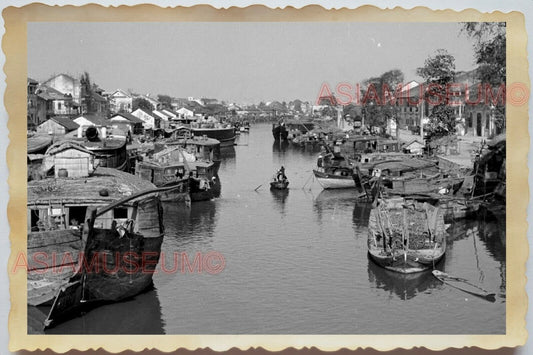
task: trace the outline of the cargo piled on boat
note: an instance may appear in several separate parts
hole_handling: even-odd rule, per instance
[[[421,201],[414,198],[395,197],[393,198],[377,198],[377,204],[370,213],[369,222],[368,252],[373,261],[387,269],[402,273],[411,273],[420,272],[434,267],[444,255],[446,250],[446,236],[443,213],[438,205],[433,205],[425,201]]]

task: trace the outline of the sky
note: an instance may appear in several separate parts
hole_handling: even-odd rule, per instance
[[[470,70],[475,67],[472,41],[464,34],[460,34],[460,23],[415,23],[305,22],[241,22],[200,23],[196,22],[157,23],[71,22],[28,23],[28,76],[41,82],[61,72],[78,77],[85,71],[89,73],[91,80],[104,90],[129,89],[137,93],[155,95],[162,94],[177,97],[206,97],[238,103],[258,103],[262,101],[290,101],[296,99],[314,102],[317,98],[325,82],[333,91],[337,84],[345,82],[353,85],[392,69],[402,69],[406,81],[422,79],[416,75],[416,68],[423,66],[425,59],[442,47],[455,57],[456,70]]]

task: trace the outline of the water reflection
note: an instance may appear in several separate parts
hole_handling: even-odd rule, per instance
[[[329,217],[334,218],[338,212],[347,211],[351,210],[356,200],[355,193],[355,189],[337,189],[335,190],[323,190],[315,197],[313,204],[313,208],[317,215],[319,223],[322,223],[324,217]]]
[[[476,220],[465,220],[455,221],[448,230],[449,238],[449,242],[447,248],[451,251],[455,250],[453,245],[465,240],[458,248],[464,248],[468,245],[471,250],[471,260],[474,267],[470,272],[473,278],[479,282],[485,282],[490,283],[491,289],[499,288],[499,296],[504,298],[506,293],[506,251],[505,214],[499,214],[492,211],[485,210],[481,210]],[[485,255],[490,255],[492,259],[497,263],[496,267],[499,274],[499,285],[485,279],[491,274],[487,270]]]
[[[185,207],[184,204],[170,203],[163,204],[163,216],[167,233],[164,244],[171,239],[178,239],[173,244],[180,246],[191,243],[208,243],[210,239],[214,236],[217,220],[217,200],[211,201],[201,201],[192,203],[190,208]]]
[[[430,289],[434,289],[441,284],[432,274],[430,271],[410,274],[403,274],[391,271],[381,267],[376,264],[368,256],[368,276],[370,284],[378,289],[382,289],[403,300],[408,300]]]
[[[289,193],[289,189],[282,190],[276,189],[270,189],[270,191],[275,202],[283,216],[285,213],[286,201],[288,197]]]
[[[505,252],[505,227],[501,225],[501,220],[491,214],[486,214],[482,213],[475,220],[461,220],[453,222],[448,229],[448,246],[452,248],[454,243],[467,238],[474,241],[476,240],[480,240],[494,259],[500,262],[505,262],[506,253]]]
[[[274,141],[272,147],[272,151],[275,152],[281,152],[283,153],[287,151],[289,147],[289,143],[288,141],[284,141],[280,140],[278,141]]]
[[[164,334],[164,323],[162,319],[162,313],[157,289],[154,288],[144,293],[140,294],[129,300],[102,306],[94,309],[88,312],[82,316],[59,324],[55,327],[45,331],[45,334],[155,334]]]
[[[370,213],[372,208],[372,204],[367,202],[356,201],[354,204],[353,215],[353,223],[354,229],[367,229]]]
[[[220,170],[229,170],[233,171],[235,169],[236,163],[236,151],[234,146],[231,146],[227,147],[221,147],[220,153],[221,155],[221,161]]]

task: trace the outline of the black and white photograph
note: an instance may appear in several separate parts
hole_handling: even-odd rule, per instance
[[[503,342],[522,333],[508,320],[523,308],[509,308],[521,293],[517,263],[508,249],[521,249],[522,226],[508,224],[522,216],[522,210],[508,221],[507,198],[518,210],[525,206],[516,196],[523,153],[510,138],[512,154],[506,152],[507,131],[517,132],[517,107],[528,106],[529,80],[516,81],[516,22],[481,16],[433,17],[396,17],[376,17],[377,8],[352,18],[328,13],[327,20],[292,20],[280,13],[259,21],[254,16],[216,17],[204,7],[206,15],[190,20],[184,17],[133,16],[121,22],[96,10],[87,22],[68,14],[60,21],[44,12],[40,21],[30,20],[25,24],[26,92],[26,125],[9,139],[25,139],[27,160],[23,186],[26,196],[20,213],[11,212],[23,227],[26,250],[12,249],[9,267],[10,280],[24,275],[24,294],[17,294],[26,315],[24,336],[40,339],[82,335],[233,335],[452,336],[493,336]],[[512,178],[507,190],[507,170]]]
[[[28,149],[28,334],[503,334],[506,330],[506,138],[505,134],[506,24],[497,22],[391,23],[119,23],[45,22],[28,24],[28,109],[27,113]]]

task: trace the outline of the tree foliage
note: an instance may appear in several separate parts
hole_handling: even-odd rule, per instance
[[[134,98],[132,102],[132,110],[134,111],[140,108],[144,110],[150,111],[154,110],[154,108],[151,103],[147,100],[143,98],[139,97],[135,98]]]
[[[404,75],[402,71],[397,69],[387,71],[378,77],[368,78],[363,84],[361,96],[362,100],[363,112],[365,119],[365,125],[379,127],[385,129],[390,120],[397,122],[399,108],[395,105],[394,98],[394,93],[398,86],[404,82]]]
[[[425,84],[428,89],[424,94],[426,103],[433,103],[429,116],[429,134],[439,132],[439,135],[450,134],[455,134],[455,112],[454,107],[450,106],[446,98],[446,92],[448,85],[454,82],[455,78],[455,58],[443,49],[439,49],[433,56],[429,56],[424,62],[424,66],[417,69],[417,74],[425,79]]]
[[[495,87],[506,84],[506,22],[468,22],[463,24],[462,32],[467,34],[470,38],[474,40],[474,47],[476,63],[478,64],[477,79],[483,83],[487,83]],[[505,105],[497,105],[494,113],[496,125],[501,128],[505,126]]]
[[[158,100],[162,105],[163,108],[169,109],[172,107],[171,102],[172,102],[172,98],[170,96],[166,95],[158,95]]]
[[[467,34],[470,38],[474,40],[474,46],[476,63],[479,65],[478,75],[478,79],[485,83],[489,83],[496,86],[506,82],[506,22],[464,22],[462,31]]]
[[[93,94],[93,86],[88,72],[85,72],[80,76],[82,108],[83,113],[91,114],[95,112],[96,110]]]

